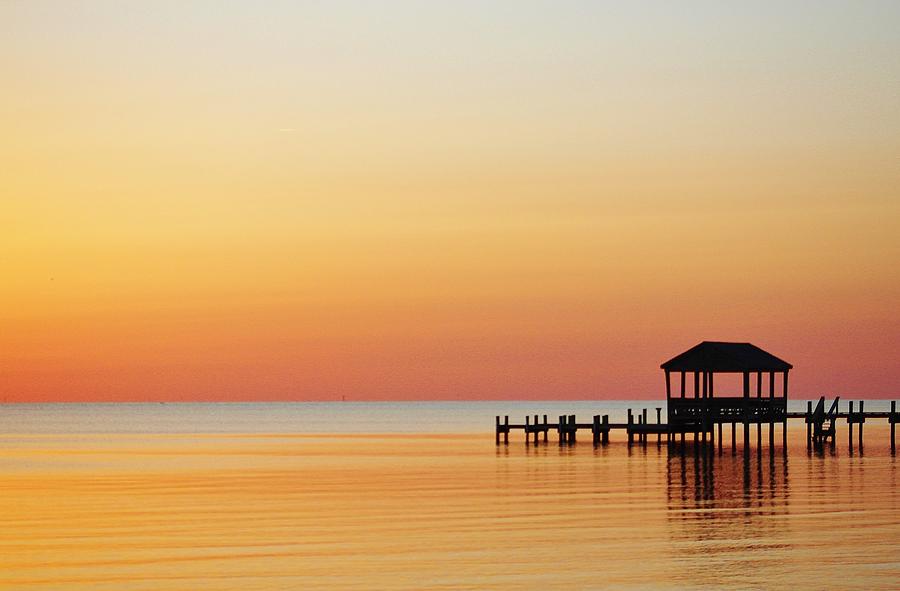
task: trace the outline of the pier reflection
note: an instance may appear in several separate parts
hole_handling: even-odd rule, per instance
[[[733,455],[721,453],[709,444],[670,449],[667,459],[667,519],[673,549],[677,557],[694,557],[701,552],[705,558],[700,562],[685,561],[683,575],[696,584],[714,585],[722,580],[723,572],[743,563],[744,571],[726,573],[751,586],[760,583],[745,569],[749,551],[760,557],[772,552],[788,549],[790,521],[785,518],[791,511],[790,475],[788,456],[775,449],[758,449]]]
[[[709,445],[687,445],[682,452],[680,448],[670,451],[667,460],[668,501],[670,510],[688,510],[702,514],[705,510],[712,512],[711,517],[720,517],[714,512],[725,507],[752,509],[757,513],[767,507],[780,506],[789,501],[789,463],[786,455],[777,450],[759,450],[745,454],[730,455],[717,452]]]

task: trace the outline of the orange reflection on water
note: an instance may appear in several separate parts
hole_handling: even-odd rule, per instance
[[[724,452],[674,454],[654,443],[630,448],[619,442],[595,449],[587,442],[572,447],[511,445],[495,448],[491,436],[388,436],[88,435],[4,437],[0,454],[0,586],[5,589],[427,589],[472,588],[486,589],[639,587],[644,588],[893,588],[900,579],[900,495],[896,487],[896,462],[887,448],[887,428],[867,424],[865,453],[850,455],[841,436],[835,450],[807,454],[800,432],[788,454]]]

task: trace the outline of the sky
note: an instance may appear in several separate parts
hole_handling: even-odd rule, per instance
[[[895,2],[362,2],[8,2],[0,8],[0,401],[614,399],[664,397],[661,363],[702,340],[750,341],[793,363],[792,396],[900,397],[900,6]]]

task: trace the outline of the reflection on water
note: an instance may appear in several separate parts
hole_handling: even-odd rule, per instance
[[[790,553],[794,548],[793,537],[788,533],[789,520],[785,517],[791,514],[791,493],[788,457],[775,449],[740,456],[724,455],[709,448],[689,449],[685,454],[670,454],[667,458],[667,513],[676,547],[685,548],[684,578],[695,584],[717,586],[724,580],[738,586],[768,586],[751,568],[759,568],[753,564]],[[702,559],[697,559],[698,547],[702,549]],[[768,576],[780,577],[784,574],[772,574]]]
[[[379,436],[106,434],[100,435],[6,435],[0,440],[0,589],[395,589],[778,588],[895,589],[900,578],[900,495],[896,487],[896,463],[889,450],[887,428],[867,425],[865,454],[840,447],[808,453],[799,429],[788,454],[754,448],[747,453],[688,446],[683,455],[652,442],[630,448],[620,441],[595,449],[591,444],[526,446],[521,441],[495,448],[492,434],[448,436],[419,434]]]

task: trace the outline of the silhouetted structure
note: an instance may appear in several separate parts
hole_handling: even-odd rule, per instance
[[[665,372],[669,434],[700,433],[705,440],[707,432],[712,440],[715,436],[714,427],[719,426],[719,438],[721,443],[721,424],[732,423],[732,435],[737,422],[743,423],[745,449],[749,446],[749,424],[770,423],[770,442],[774,432],[774,422],[784,423],[783,437],[786,442],[787,401],[788,397],[788,374],[793,365],[749,343],[737,343],[705,341],[660,365]],[[743,374],[742,396],[715,396],[715,375],[722,373]],[[680,395],[673,397],[671,379],[673,373],[680,375]],[[782,380],[780,396],[776,391],[776,378],[780,373]],[[692,375],[692,396],[688,396],[687,376]],[[750,392],[753,374],[757,379],[755,396]]]
[[[738,422],[743,426],[743,451],[749,453],[751,424],[757,426],[757,451],[762,448],[762,424],[768,423],[769,449],[774,450],[775,423],[782,423],[782,448],[786,453],[788,419],[803,419],[807,426],[807,447],[819,446],[829,440],[834,444],[838,419],[846,419],[851,452],[853,448],[853,425],[857,425],[860,451],[863,444],[863,427],[867,419],[886,418],[890,425],[891,452],[896,453],[896,427],[900,422],[900,414],[893,400],[889,412],[864,412],[864,401],[859,401],[859,411],[854,410],[854,403],[850,400],[848,413],[839,411],[839,396],[826,412],[824,395],[815,406],[809,400],[806,412],[788,412],[788,375],[793,365],[749,343],[704,341],[661,365],[666,379],[667,422],[661,420],[662,407],[656,407],[655,423],[651,423],[646,407],[637,414],[627,409],[627,423],[610,422],[609,415],[593,415],[592,422],[578,422],[575,415],[560,415],[555,423],[549,422],[547,414],[526,416],[524,423],[510,423],[508,415],[495,416],[495,442],[508,444],[510,431],[521,430],[526,434],[526,442],[548,442],[550,431],[556,431],[559,444],[574,444],[579,430],[591,431],[594,445],[608,444],[612,430],[625,431],[629,445],[636,441],[646,445],[650,436],[655,435],[659,446],[663,436],[670,445],[680,435],[683,451],[686,434],[693,433],[693,442],[710,443],[722,453],[723,443],[723,425],[730,423],[731,447],[733,453],[737,449],[736,438]],[[716,395],[715,374],[740,374],[742,378],[742,395]],[[678,394],[673,395],[672,374],[678,378]]]

